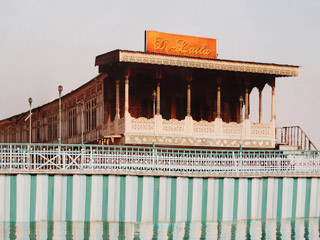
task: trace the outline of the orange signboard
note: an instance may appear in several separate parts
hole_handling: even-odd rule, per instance
[[[174,55],[178,55],[198,57],[205,58],[217,58],[216,39],[213,39],[197,37],[181,35],[172,34],[153,31],[145,31],[145,51],[148,52],[167,54]]]

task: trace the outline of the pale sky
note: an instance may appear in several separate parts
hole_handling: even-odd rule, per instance
[[[0,104],[0,119],[6,118],[29,109],[28,98],[33,97],[33,107],[40,106],[58,97],[58,85],[63,84],[65,94],[98,75],[98,68],[93,65],[97,55],[117,49],[144,51],[144,30],[151,30],[218,39],[218,58],[225,59],[296,65],[301,66],[299,77],[291,78],[278,78],[276,82],[276,100],[277,126],[300,125],[320,149],[320,112],[319,101],[320,73],[319,69],[320,59],[320,0],[280,0],[257,1],[251,0],[203,1],[175,1],[171,0],[153,1],[131,1],[35,0],[18,0],[10,1],[0,0],[0,81],[1,85]],[[270,116],[270,90],[264,89],[264,118],[266,122]],[[253,109],[252,114],[256,114]]]

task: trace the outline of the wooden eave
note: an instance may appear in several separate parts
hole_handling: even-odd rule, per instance
[[[298,76],[299,72],[299,67],[300,66],[269,63],[250,62],[218,59],[210,59],[191,57],[161,54],[142,52],[138,52],[123,50],[114,50],[114,51],[97,56],[95,63],[96,66],[111,65],[117,63],[133,63],[146,64],[171,66],[202,69],[223,71],[227,71],[249,73],[272,75],[278,77],[291,77]]]

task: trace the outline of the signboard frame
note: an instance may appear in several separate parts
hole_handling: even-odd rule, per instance
[[[154,31],[146,30],[145,33],[145,52],[158,53],[170,55],[190,56],[194,57],[207,58],[217,58],[217,41],[216,39],[191,36],[174,34]]]

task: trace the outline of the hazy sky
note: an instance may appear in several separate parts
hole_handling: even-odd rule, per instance
[[[218,51],[220,59],[227,59],[297,65],[301,66],[299,78],[278,78],[276,84],[277,126],[300,125],[316,144],[320,147],[320,112],[319,101],[320,73],[319,68],[320,60],[320,0],[273,0],[263,1],[245,0],[209,1],[176,1],[172,0],[152,1],[93,1],[71,0],[66,1],[56,0],[18,0],[10,1],[0,0],[0,81],[1,85],[0,104],[0,120],[29,109],[28,98],[33,97],[33,107],[45,104],[58,96],[58,85],[63,84],[65,94],[91,79],[99,72],[94,65],[95,56],[116,49],[122,49],[144,51],[144,29],[218,39]],[[264,118],[270,115],[270,91],[266,88],[264,92]]]

